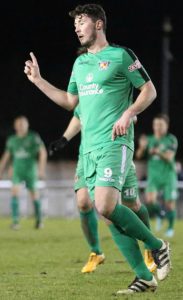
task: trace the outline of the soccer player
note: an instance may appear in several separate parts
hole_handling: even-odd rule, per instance
[[[161,225],[160,222],[162,215],[161,211],[161,207],[157,200],[158,192],[163,192],[162,196],[165,203],[166,214],[165,216],[168,221],[168,227],[165,234],[168,237],[172,237],[174,234],[174,226],[176,215],[177,184],[177,177],[175,165],[175,157],[177,149],[178,144],[177,139],[174,135],[168,132],[169,122],[169,117],[163,114],[158,114],[153,120],[153,134],[148,136],[142,135],[139,140],[139,146],[136,152],[136,157],[139,159],[147,155],[148,163],[147,176],[146,199],[146,204],[149,211],[152,216],[156,215],[158,218],[158,227]]]
[[[129,207],[118,203],[119,195],[132,162],[134,148],[133,125],[132,118],[140,113],[148,107],[156,97],[156,91],[152,82],[134,53],[127,48],[109,45],[106,36],[106,16],[102,6],[95,4],[78,5],[69,15],[73,18],[76,33],[85,53],[81,54],[75,61],[67,91],[60,90],[44,79],[41,75],[37,59],[31,51],[31,60],[26,61],[24,71],[30,81],[34,84],[53,101],[62,107],[71,110],[75,108],[79,100],[82,118],[82,129],[84,174],[87,186],[90,191],[94,191],[96,208],[99,214],[110,220],[114,225],[124,242],[123,254],[136,275],[136,278],[128,288],[117,292],[119,294],[128,294],[150,290],[156,290],[157,282],[155,278],[145,265],[137,240],[143,241],[152,251],[157,268],[157,276],[159,280],[165,279],[170,271],[170,263],[169,244],[163,240],[157,239]],[[138,88],[140,93],[133,103],[133,87]]]
[[[79,149],[79,154],[75,177],[75,189],[78,207],[80,214],[81,226],[83,230],[84,235],[88,243],[91,250],[91,253],[88,261],[81,271],[83,273],[89,273],[94,271],[99,264],[103,263],[105,258],[100,247],[99,241],[98,230],[97,218],[95,212],[92,202],[94,198],[94,194],[90,192],[90,198],[89,196],[84,176],[82,142],[82,138]],[[146,207],[140,201],[138,193],[138,187],[136,171],[134,163],[132,162],[130,170],[126,178],[122,189],[121,196],[122,203],[132,209],[148,228],[150,228],[149,215]],[[60,139],[54,141],[50,144],[49,149],[50,154],[56,151],[58,151],[65,147],[71,139],[79,133],[82,128],[80,120],[82,120],[79,105],[74,109],[74,115],[71,120],[67,128]],[[113,224],[105,219],[104,219],[110,230],[112,234],[113,239],[117,245],[120,250],[123,246],[121,237],[116,230]],[[153,273],[156,269],[156,265],[154,262],[151,252],[147,249],[145,249],[145,262],[149,270]],[[136,123],[136,117],[135,120]]]
[[[44,145],[39,135],[34,132],[29,130],[29,124],[28,119],[24,116],[19,116],[14,120],[14,124],[15,134],[11,136],[7,139],[5,151],[0,162],[0,175],[2,178],[2,174],[8,162],[12,161],[13,168],[12,181],[12,188],[11,192],[12,194],[11,203],[12,217],[13,221],[12,226],[13,229],[19,229],[19,203],[20,185],[23,181],[26,185],[26,188],[29,190],[30,196],[33,202],[35,214],[36,223],[35,224],[35,228],[38,229],[43,227],[42,219],[41,214],[41,204],[39,198],[37,187],[37,182],[38,178],[45,178],[45,169],[47,157],[47,153]]]

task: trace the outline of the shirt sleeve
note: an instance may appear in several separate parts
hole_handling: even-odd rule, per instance
[[[34,137],[36,147],[37,147],[39,150],[41,146],[44,146],[44,144],[40,136],[38,136],[40,135],[36,133]]]
[[[7,151],[11,153],[12,153],[12,145],[11,138],[8,138],[6,142],[5,149],[5,151]]]
[[[80,116],[79,105],[77,105],[74,111],[74,114],[73,114],[76,118],[80,120]]]
[[[74,68],[75,70],[74,65],[72,71],[71,75],[67,89],[68,92],[74,95],[78,95],[78,90],[75,77],[75,72]]]
[[[139,60],[132,50],[128,48],[124,48],[122,54],[122,71],[123,73],[133,85],[136,88],[138,88],[143,85],[150,80],[150,78],[143,66],[141,64]]]
[[[178,146],[178,142],[177,138],[173,135],[171,135],[170,138],[170,142],[167,148],[167,150],[170,150],[176,153],[177,151]]]

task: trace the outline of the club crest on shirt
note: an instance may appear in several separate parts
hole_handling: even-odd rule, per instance
[[[110,64],[110,61],[102,61],[100,62],[99,63],[99,69],[102,70],[107,70]]]
[[[129,72],[132,72],[136,70],[141,68],[142,66],[139,60],[137,60],[139,59],[135,60],[135,62],[131,64],[128,68]]]

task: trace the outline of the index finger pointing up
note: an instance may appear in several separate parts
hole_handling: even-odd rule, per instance
[[[37,67],[38,63],[37,60],[34,54],[32,53],[34,52],[30,52],[31,60],[32,58],[33,65],[36,65]]]

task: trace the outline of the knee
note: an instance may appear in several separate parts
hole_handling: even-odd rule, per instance
[[[95,201],[95,206],[98,213],[102,216],[106,218],[108,218],[111,213],[114,209],[115,205],[114,206],[112,202],[112,206],[111,203],[110,203],[99,201]]]
[[[38,192],[30,191],[30,197],[32,201],[35,201],[39,199],[39,195]]]
[[[175,202],[169,201],[171,202],[167,202],[165,205],[166,209],[169,211],[176,209],[175,208]]]
[[[93,207],[93,205],[91,201],[88,196],[89,195],[84,194],[80,195],[82,194],[77,194],[77,206],[79,210],[85,212],[89,210]]]
[[[157,202],[156,201],[156,197],[153,193],[150,193],[146,194],[146,203],[149,204]]]
[[[135,200],[131,202],[126,201],[122,201],[124,202],[122,203],[130,209],[134,211],[135,212],[139,211],[139,210],[141,206],[141,202],[139,200]]]

